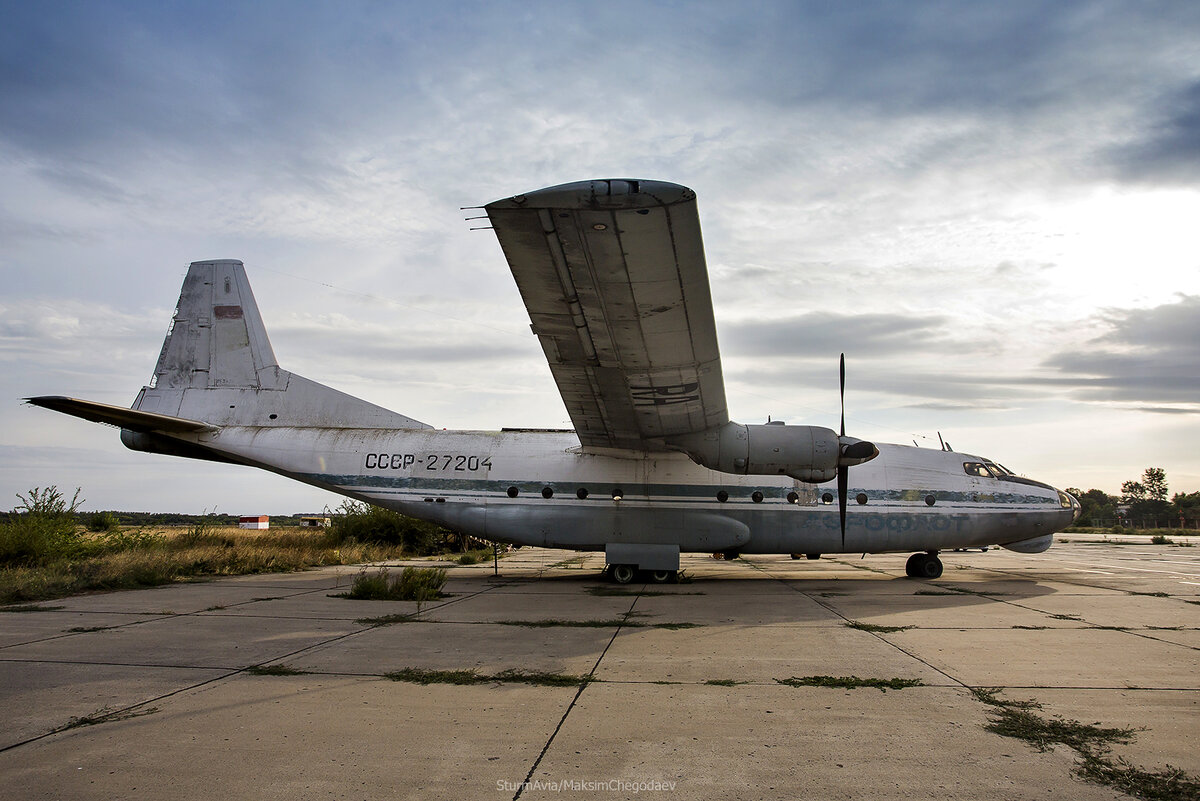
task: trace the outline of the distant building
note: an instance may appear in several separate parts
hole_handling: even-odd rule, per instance
[[[269,516],[265,515],[258,516],[241,516],[239,519],[239,527],[243,529],[269,529]]]
[[[330,517],[316,516],[300,516],[300,527],[313,527],[318,528],[329,527],[331,523]]]

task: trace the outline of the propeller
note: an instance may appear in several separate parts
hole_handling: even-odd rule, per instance
[[[845,544],[848,492],[848,466],[843,463],[839,452],[839,461],[837,478],[842,550],[844,550]],[[840,375],[840,403],[841,409],[839,435],[839,451],[843,448],[841,442],[845,435],[844,393],[845,389],[845,358],[843,352],[840,357],[839,371]]]
[[[859,440],[852,442],[846,442],[844,403],[845,381],[845,357],[843,352],[840,357],[839,371],[840,375],[840,400],[841,410],[839,434],[839,453],[837,479],[841,537],[842,550],[845,548],[848,496],[848,467],[868,461],[878,455],[878,449],[870,442]]]

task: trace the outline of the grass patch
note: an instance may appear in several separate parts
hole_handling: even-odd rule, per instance
[[[459,565],[467,566],[481,563],[493,560],[493,551],[489,549],[481,549],[479,550],[473,550],[465,552],[458,556],[455,560]]]
[[[1174,544],[1174,541],[1165,535],[1156,534],[1151,537],[1150,544],[1161,545],[1165,545]]]
[[[705,685],[731,687],[747,683],[729,679],[711,679],[704,682]]]
[[[379,617],[355,619],[355,623],[359,625],[374,627],[403,623],[418,622],[415,616],[407,614],[393,614]]]
[[[1014,629],[1031,630],[1046,630],[1050,628],[1050,627],[1042,625],[1013,625],[1012,628]]]
[[[1163,771],[1147,771],[1137,767],[1120,757],[1113,761],[1086,754],[1075,770],[1077,775],[1091,782],[1112,787],[1128,795],[1148,801],[1197,801],[1200,797],[1200,782],[1182,770],[1168,765]]]
[[[630,597],[634,596],[649,597],[684,595],[706,595],[704,591],[690,591],[682,592],[647,590],[641,590],[604,586],[588,586],[584,590],[593,596],[608,597]]]
[[[251,574],[292,572],[319,566],[395,560],[409,555],[401,545],[376,542],[336,541],[327,531],[282,528],[259,531],[199,524],[188,527],[165,528],[153,531],[139,529],[97,533],[81,531],[71,537],[71,548],[48,548],[20,551],[0,560],[0,605],[58,598],[98,590],[136,589],[208,577]]]
[[[907,630],[916,627],[911,625],[905,626],[894,626],[874,624],[857,621],[848,621],[843,624],[847,627],[858,630],[876,633],[889,633]]]
[[[535,628],[566,627],[596,628],[631,627],[639,627],[647,625],[640,622],[619,619],[597,620],[581,620],[548,619],[544,620],[502,620],[493,622],[502,625]]]
[[[1023,740],[1041,752],[1057,744],[1066,745],[1077,752],[1081,758],[1074,768],[1075,775],[1088,781],[1113,788],[1134,797],[1148,801],[1200,801],[1200,784],[1195,777],[1169,765],[1161,771],[1148,771],[1133,765],[1123,758],[1108,759],[1112,744],[1127,744],[1133,741],[1137,732],[1145,729],[1112,727],[1108,728],[1059,717],[1048,719],[1035,713],[1042,706],[1035,701],[1011,701],[999,698],[999,688],[971,688],[974,698],[994,708],[985,729],[1001,735]]]
[[[247,667],[244,672],[250,675],[263,676],[283,676],[306,675],[311,672],[295,669],[283,664],[273,664],[275,665],[257,666]]]
[[[526,671],[515,669],[507,669],[495,675],[481,674],[474,670],[427,670],[406,667],[400,670],[383,674],[384,678],[394,681],[413,683],[425,685],[432,684],[470,685],[490,683],[519,683],[543,686],[577,686],[596,680],[590,676]]]
[[[105,723],[131,719],[155,713],[160,710],[156,707],[150,707],[139,710],[127,710],[115,711],[104,708],[90,715],[78,717],[73,717],[57,731],[64,731],[77,728]]]
[[[678,630],[696,628],[705,625],[691,622],[669,622],[665,623],[659,623],[649,624],[651,627],[660,629],[671,630]]]
[[[1130,595],[1138,596],[1155,597],[1165,598],[1170,597],[1169,593],[1163,592],[1145,592],[1129,591]]]
[[[0,606],[0,612],[20,613],[29,612],[46,612],[60,610],[65,607],[59,606],[44,606],[33,604],[21,604],[17,605]]]
[[[918,596],[941,596],[956,595],[960,593],[952,591],[928,590],[917,590],[912,594]]]
[[[95,626],[91,627],[74,627],[65,631],[69,633],[89,633],[107,630],[116,627],[110,626]]]
[[[1065,614],[1052,614],[1049,616],[1053,619],[1060,620],[1077,621],[1082,622],[1082,618],[1077,616]]]
[[[807,676],[805,677],[793,677],[786,679],[776,679],[776,683],[796,687],[807,686],[849,689],[855,689],[863,687],[870,687],[879,689],[884,692],[889,689],[897,690],[911,687],[922,686],[923,682],[918,679],[890,678],[892,679],[863,678],[852,676],[837,677],[833,676]]]
[[[352,599],[416,601],[420,603],[445,597],[441,591],[447,578],[446,570],[438,568],[405,567],[399,576],[393,577],[387,567],[372,572],[362,571],[353,580],[350,591],[340,596]]]

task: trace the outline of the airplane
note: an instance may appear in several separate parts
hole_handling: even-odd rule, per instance
[[[933,580],[943,573],[940,550],[998,545],[1020,553],[1041,553],[1080,513],[1079,501],[1047,484],[1019,476],[990,459],[950,450],[868,442],[845,434],[845,364],[841,364],[842,419],[840,431],[814,426],[736,423],[728,414],[695,192],[663,181],[615,179],[569,182],[482,205],[505,256],[570,417],[574,430],[444,431],[284,370],[276,360],[241,260],[192,262],[152,378],[128,408],[60,396],[27,397],[30,404],[121,428],[121,442],[133,450],[256,467],[490,541],[605,553],[605,575],[622,585],[639,576],[657,582],[677,580],[681,553],[805,555],[912,552],[905,567],[907,576]]]

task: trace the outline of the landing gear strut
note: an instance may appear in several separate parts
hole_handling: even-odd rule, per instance
[[[911,555],[906,564],[906,573],[909,577],[927,579],[935,579],[941,577],[943,570],[943,565],[935,550],[927,553],[918,553]]]

